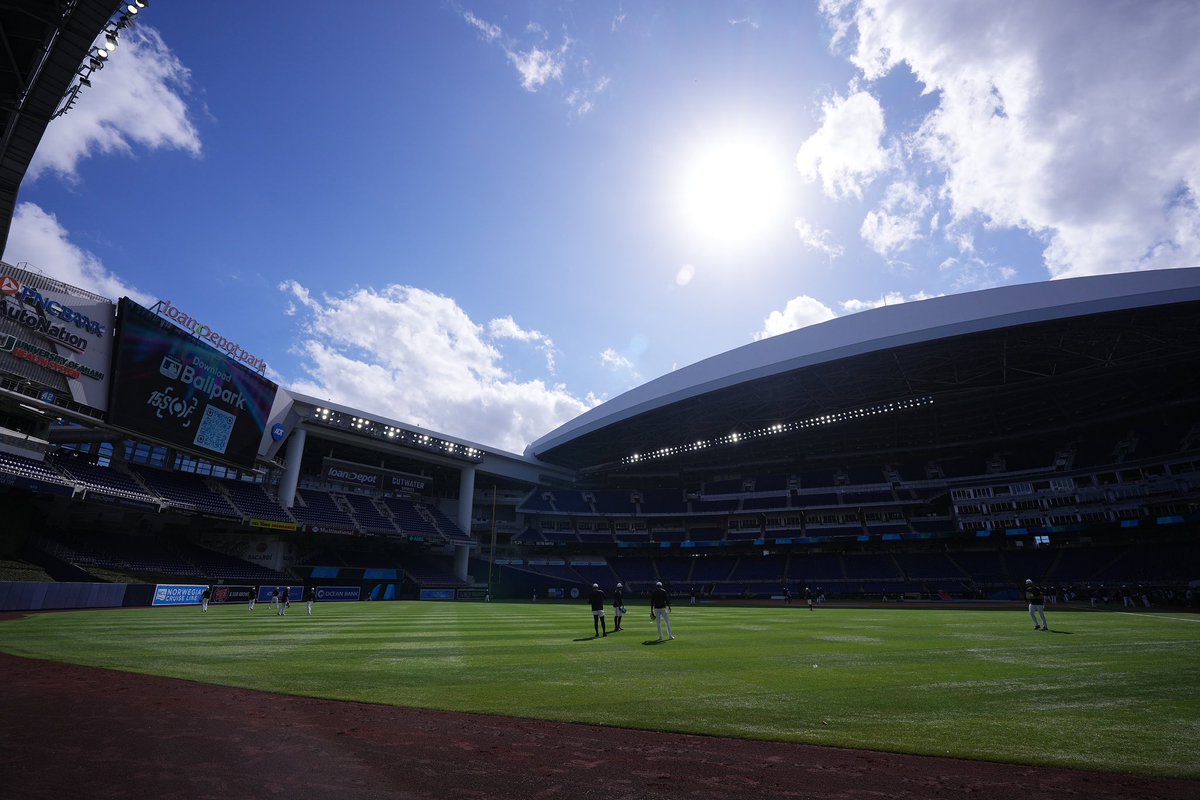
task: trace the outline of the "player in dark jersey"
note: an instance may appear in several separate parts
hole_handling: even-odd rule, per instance
[[[1035,624],[1035,630],[1043,630],[1048,631],[1044,608],[1045,602],[1044,592],[1041,587],[1033,583],[1032,579],[1026,579],[1025,592],[1029,613]]]
[[[675,638],[672,633],[670,622],[670,612],[671,608],[670,595],[664,588],[661,582],[656,582],[651,598],[651,619],[655,621],[658,632],[658,641],[663,641],[662,633],[664,622],[666,626],[667,637],[672,640]]]
[[[614,616],[615,623],[614,628],[614,632],[623,630],[622,625],[622,620],[625,613],[625,609],[623,599],[623,583],[617,582],[613,600]]]
[[[606,595],[598,585],[594,583],[589,597],[589,601],[593,615],[595,634],[595,638],[602,636],[607,636],[604,605]]]

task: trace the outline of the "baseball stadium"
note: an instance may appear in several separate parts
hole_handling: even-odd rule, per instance
[[[0,783],[15,797],[218,797],[292,794],[313,797],[897,798],[1006,797],[1045,792],[1088,798],[1193,798],[1199,793],[1200,645],[1200,267],[1106,275],[1011,286],[880,307],[767,338],[678,369],[598,405],[515,453],[290,390],[268,380],[250,342],[236,345],[193,310],[162,301],[151,307],[56,280],[54,264],[0,264],[0,330],[0,704]],[[2,113],[0,220],[6,238],[21,181],[43,132],[100,36],[121,31],[124,3],[78,0],[69,16],[48,18],[30,1],[0,8],[8,59],[0,90],[23,103]],[[666,640],[650,599],[658,587],[670,598]],[[1030,585],[1046,610],[1033,617]]]

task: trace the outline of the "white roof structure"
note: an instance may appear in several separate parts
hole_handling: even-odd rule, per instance
[[[614,432],[623,425],[675,406],[686,406],[693,415],[702,397],[726,395],[741,386],[748,394],[765,380],[873,354],[1033,325],[1085,319],[1105,314],[1200,302],[1200,268],[1114,274],[1003,287],[883,307],[835,319],[736,348],[659,377],[582,414],[531,444],[525,454],[582,468],[598,456],[568,455],[575,446],[602,433],[611,440],[621,440]]]

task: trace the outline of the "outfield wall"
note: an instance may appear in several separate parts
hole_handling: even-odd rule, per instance
[[[0,611],[17,611],[158,606],[169,605],[199,605],[205,584],[135,584],[76,582],[32,582],[0,581]],[[257,602],[269,604],[271,590],[278,587],[271,585],[218,585],[213,586],[212,604],[244,604],[257,589]],[[361,586],[317,586],[317,602],[357,602],[363,597]],[[289,585],[290,598],[293,603],[302,602],[304,588],[302,584]]]
[[[33,582],[0,582],[0,611],[99,608],[119,607],[126,605],[127,585],[107,583]]]

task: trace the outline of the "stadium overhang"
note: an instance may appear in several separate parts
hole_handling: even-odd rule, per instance
[[[1010,286],[877,308],[748,344],[662,376],[582,414],[529,446],[525,455],[588,473],[624,469],[653,470],[651,464],[729,465],[734,447],[744,462],[765,465],[795,459],[801,450],[835,453],[916,449],[934,444],[1036,433],[1037,424],[1066,419],[1059,406],[1074,404],[1086,415],[1113,415],[1166,398],[1194,397],[1200,334],[1200,268],[1096,276]],[[771,437],[774,432],[793,432],[790,437]],[[1156,368],[1165,374],[1144,380]]]
[[[46,0],[10,0],[0,4],[0,161],[0,255],[4,251],[20,185],[45,131],[92,45],[110,18],[124,3],[117,0],[74,0],[70,2],[50,2]]]
[[[395,453],[440,466],[454,468],[473,468],[479,473],[537,485],[572,482],[576,476],[572,470],[522,455],[508,452],[418,426],[287,390],[281,390],[271,417],[284,425],[284,432],[271,450],[264,454],[267,458],[276,454],[284,438],[297,428],[312,432],[315,436],[382,453]]]

